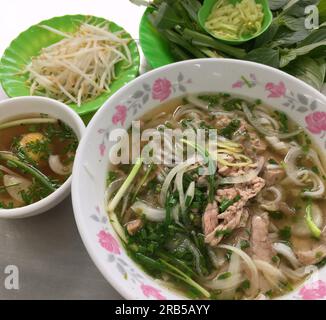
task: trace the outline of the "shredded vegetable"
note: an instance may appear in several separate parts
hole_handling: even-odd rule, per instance
[[[257,33],[261,30],[264,17],[263,9],[261,4],[257,4],[254,0],[244,0],[239,2],[234,5],[227,0],[219,0],[215,5],[205,24],[206,28],[213,34],[218,37],[227,40],[236,40],[248,35],[253,35]]]
[[[108,25],[93,25],[86,23],[82,23],[77,31],[71,34],[64,33],[59,30],[41,24],[40,27],[64,37],[62,40],[46,48],[42,49],[40,55],[33,58],[30,64],[27,65],[25,71],[29,75],[30,90],[30,94],[44,95],[66,103],[74,103],[79,106],[84,102],[101,94],[106,91],[110,91],[109,87],[115,76],[115,69],[117,64],[122,61],[126,61],[129,66],[132,63],[130,51],[128,45],[130,39],[123,37],[122,31],[116,32],[111,32]]]

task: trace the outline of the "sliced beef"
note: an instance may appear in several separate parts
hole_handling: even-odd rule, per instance
[[[298,251],[296,254],[300,262],[305,265],[312,265],[317,263],[324,259],[326,256],[326,245],[320,245],[316,247],[309,251]]]
[[[136,219],[127,223],[126,227],[129,234],[132,235],[136,234],[142,227],[143,225],[143,223],[141,219]]]
[[[216,201],[214,201],[211,205],[211,203],[207,205],[205,212],[202,218],[202,222],[204,234],[207,235],[213,232],[217,226],[218,224],[218,207]]]
[[[262,260],[270,262],[275,253],[273,249],[272,244],[268,237],[269,221],[268,215],[269,214],[265,213],[261,215],[255,215],[252,219],[252,223],[250,243],[251,251],[254,259]]]
[[[255,131],[250,131],[248,132],[251,145],[254,150],[258,153],[263,153],[266,151],[267,147],[267,143],[261,138],[259,136]]]
[[[267,186],[271,186],[276,184],[278,183],[285,178],[286,175],[284,170],[282,168],[278,168],[276,169],[265,169],[262,177],[265,179],[266,183]]]
[[[238,196],[240,196],[240,200],[237,201],[222,213],[218,215],[218,220],[223,220],[210,233],[206,234],[205,242],[210,244],[211,246],[215,246],[223,239],[224,231],[231,231],[245,225],[249,216],[247,208],[245,207],[248,201],[256,196],[262,189],[265,185],[264,179],[258,177],[254,179],[249,183],[242,184],[236,187],[221,189],[217,191],[216,199],[220,204],[224,199],[230,200],[234,199]]]
[[[324,259],[326,256],[326,227],[322,230],[322,235],[320,240],[311,246],[310,250],[295,250],[295,253],[299,261],[304,265],[312,265],[317,263]]]

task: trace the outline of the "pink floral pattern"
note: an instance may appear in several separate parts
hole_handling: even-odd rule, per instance
[[[172,92],[172,85],[170,81],[165,78],[158,78],[154,83],[152,87],[152,97],[154,100],[158,100],[161,102],[162,102],[167,99],[168,99]]]
[[[114,125],[118,125],[116,124],[121,123],[121,125],[124,125],[127,115],[127,107],[123,105],[119,105],[115,107],[116,111],[112,118],[112,122]]]
[[[255,87],[257,84],[257,78],[255,74],[251,73],[249,76],[249,79],[244,76],[241,77],[241,80],[239,80],[236,82],[232,84],[232,88],[234,89],[246,87],[251,88]]]
[[[286,87],[283,81],[281,81],[277,84],[273,83],[270,82],[266,84],[265,89],[266,90],[270,92],[271,93],[267,96],[270,98],[277,98],[284,97],[286,93]]]
[[[311,133],[315,134],[319,134],[324,131],[326,131],[326,112],[315,112],[311,114],[307,116],[306,116],[305,120],[307,124],[307,128]]]
[[[299,295],[305,300],[318,300],[322,299],[326,297],[326,283],[320,280],[311,284],[307,285],[300,290]]]
[[[161,291],[149,285],[141,284],[141,289],[145,297],[146,296],[148,298],[152,297],[158,300],[166,300],[166,298],[159,292]]]
[[[105,155],[106,147],[104,143],[102,143],[99,145],[99,149],[101,157],[103,157]]]
[[[109,233],[103,230],[99,232],[97,236],[98,236],[100,245],[109,252],[115,254],[120,254],[120,250],[119,245],[116,239]]]

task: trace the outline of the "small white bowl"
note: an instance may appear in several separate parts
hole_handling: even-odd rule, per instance
[[[31,97],[20,97],[7,100],[0,102],[0,123],[16,117],[38,113],[48,114],[50,116],[59,119],[70,127],[75,133],[78,139],[80,140],[85,130],[85,126],[82,120],[74,111],[64,104],[60,102],[47,98],[30,96]],[[72,177],[69,177],[61,187],[47,197],[33,204],[23,207],[11,209],[0,209],[0,218],[12,219],[30,217],[44,212],[54,207],[66,198],[70,193]]]
[[[96,114],[88,126],[77,153],[73,171],[72,196],[76,222],[83,241],[93,261],[105,277],[126,299],[181,299],[185,297],[162,285],[143,271],[129,256],[107,217],[104,202],[105,185],[109,162],[109,151],[115,142],[109,140],[110,131],[120,128],[128,129],[133,119],[137,119],[162,103],[181,96],[187,93],[192,94],[207,92],[222,92],[253,99],[258,99],[271,106],[286,113],[301,126],[311,133],[311,137],[321,150],[325,152],[326,146],[326,97],[305,83],[279,70],[260,64],[244,61],[221,59],[198,59],[171,64],[144,74],[125,86],[112,96]],[[326,266],[316,273],[319,278],[312,276],[293,292],[281,297],[281,299],[291,299],[326,298]]]

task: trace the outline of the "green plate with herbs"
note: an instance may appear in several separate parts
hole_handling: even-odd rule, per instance
[[[28,82],[28,73],[24,72],[26,66],[31,62],[33,57],[39,56],[41,50],[57,43],[65,37],[50,30],[40,27],[40,25],[46,26],[58,30],[64,34],[71,34],[77,31],[84,22],[90,25],[102,26],[107,24],[110,32],[120,32],[124,34],[120,36],[132,39],[127,45],[130,52],[130,57],[131,63],[124,61],[118,62],[115,66],[115,75],[105,91],[93,98],[87,99],[79,106],[75,103],[69,103],[70,107],[76,111],[87,123],[95,113],[113,93],[135,78],[139,72],[140,58],[136,42],[131,37],[124,29],[114,23],[98,17],[81,15],[65,15],[67,16],[57,17],[43,21],[21,33],[10,45],[6,50],[0,62],[0,82],[4,90],[9,97],[26,96],[30,95],[30,85]]]
[[[159,32],[153,25],[149,18],[150,13],[152,12],[152,8],[148,8],[145,12],[141,20],[139,29],[140,43],[143,52],[150,67],[156,68],[173,63],[177,61],[174,57],[170,50],[169,43],[163,38]]]

